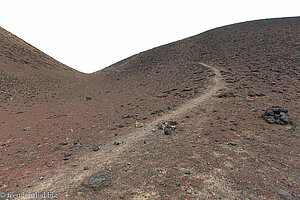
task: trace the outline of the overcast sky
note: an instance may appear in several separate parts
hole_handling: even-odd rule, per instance
[[[82,72],[89,73],[99,70],[139,52],[200,33],[213,28],[239,22],[259,19],[281,17],[300,16],[300,0],[286,0],[274,1],[262,0],[204,0],[153,0],[149,1],[141,0],[25,0],[0,0],[0,26],[11,32],[59,61]]]

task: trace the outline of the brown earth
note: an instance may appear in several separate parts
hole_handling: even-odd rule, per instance
[[[6,193],[54,192],[59,199],[299,199],[299,169],[300,63],[300,17],[246,22],[218,28],[189,38],[140,53],[93,74],[82,74],[56,61],[5,30],[0,28],[0,131],[0,191]],[[268,124],[261,116],[268,107],[279,106],[286,108],[293,121],[291,125]],[[171,119],[177,122],[167,135],[157,128],[157,124]],[[92,184],[90,177],[96,173],[102,175]],[[218,94],[230,94],[219,98]]]

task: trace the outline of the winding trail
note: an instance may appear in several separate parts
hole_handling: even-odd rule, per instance
[[[106,145],[102,146],[100,150],[92,154],[88,154],[78,159],[78,163],[84,164],[88,162],[91,167],[88,172],[82,174],[82,168],[80,167],[70,169],[58,169],[52,177],[48,177],[44,182],[30,189],[30,192],[37,192],[50,191],[55,193],[59,193],[63,191],[67,191],[71,190],[77,186],[81,183],[83,179],[92,174],[98,169],[113,162],[117,159],[122,159],[122,154],[130,148],[135,146],[136,142],[152,134],[154,134],[152,130],[156,127],[157,124],[163,121],[176,118],[176,117],[181,116],[191,111],[192,109],[197,107],[212,99],[213,95],[224,86],[220,72],[217,68],[208,65],[203,63],[198,63],[211,69],[215,74],[211,80],[212,84],[205,90],[203,94],[198,97],[187,102],[180,107],[176,110],[170,113],[168,113],[151,122],[147,124],[142,128],[138,128],[134,131],[125,135],[118,137],[117,141],[118,140],[123,141],[122,145],[118,145],[116,148],[112,148],[112,143],[108,142]]]

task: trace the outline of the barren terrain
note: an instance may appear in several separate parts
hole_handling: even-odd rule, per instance
[[[5,194],[12,193],[51,192],[61,199],[299,199],[300,151],[299,129],[300,101],[300,17],[253,21],[217,28],[183,40],[142,52],[92,74],[83,74],[60,63],[3,29],[0,29],[0,168],[0,191]]]

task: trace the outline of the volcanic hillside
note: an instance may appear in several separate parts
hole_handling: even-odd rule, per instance
[[[299,164],[300,68],[300,17],[253,21],[217,28],[192,37],[137,54],[100,71],[88,75],[76,71],[60,63],[3,29],[0,29],[0,131],[0,190],[6,193],[13,192],[53,192],[60,199],[281,199],[299,199]]]

